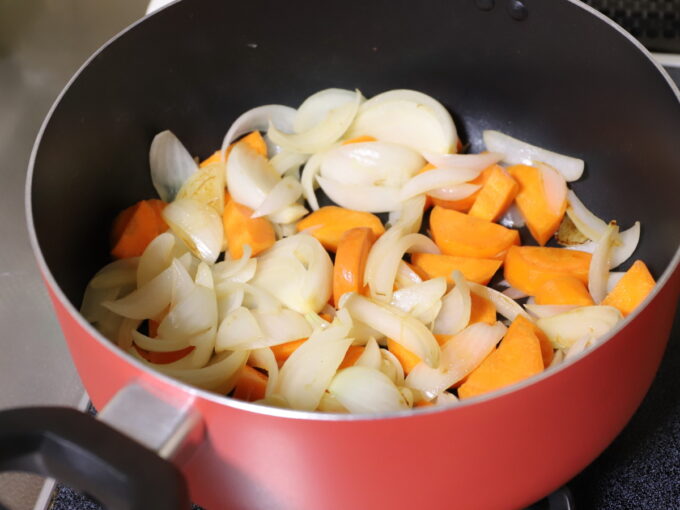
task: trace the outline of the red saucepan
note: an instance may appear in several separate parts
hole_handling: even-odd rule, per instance
[[[28,177],[27,208],[34,250],[73,358],[88,393],[105,420],[145,444],[145,448],[97,421],[61,410],[21,410],[2,415],[0,430],[0,468],[17,467],[52,474],[95,495],[112,508],[179,508],[188,500],[178,467],[194,501],[209,508],[311,509],[438,508],[517,508],[537,500],[570,479],[596,457],[623,428],[644,397],[663,354],[680,289],[680,220],[676,206],[680,183],[680,107],[678,91],[640,45],[601,16],[572,0],[483,0],[299,2],[224,2],[217,0],[183,0],[131,27],[93,56],[70,83],[52,109],[37,140]],[[114,214],[136,201],[154,196],[148,170],[148,148],[155,133],[171,128],[195,155],[210,155],[237,114],[257,105],[275,103],[296,105],[313,92],[329,87],[358,88],[367,96],[395,88],[417,89],[441,100],[453,114],[464,141],[481,151],[481,130],[493,128],[587,161],[586,176],[573,187],[597,215],[628,225],[640,219],[644,232],[635,258],[645,259],[659,283],[643,305],[592,351],[529,380],[451,408],[410,411],[388,416],[325,415],[261,407],[201,391],[151,371],[106,340],[77,313],[87,280],[109,260],[107,235]]]

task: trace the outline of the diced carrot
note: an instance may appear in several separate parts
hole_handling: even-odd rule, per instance
[[[144,200],[121,212],[114,221],[112,236],[113,244],[112,255],[117,258],[126,258],[140,256],[152,240],[160,234],[166,231],[168,227],[162,217],[162,211],[166,204],[159,200]]]
[[[536,289],[535,300],[536,304],[543,305],[567,305],[590,306],[595,304],[586,286],[582,280],[570,275],[564,275],[552,279],[545,282]]]
[[[519,190],[519,184],[509,175],[507,171],[498,165],[493,165],[490,169],[488,177],[479,192],[468,214],[475,217],[490,221],[495,221],[504,213],[514,200]]]
[[[497,316],[496,309],[492,302],[474,293],[470,293],[471,301],[471,312],[469,324],[472,324],[480,322],[492,325],[496,323]]]
[[[469,211],[481,191],[481,188],[468,196],[459,200],[452,201],[431,197],[432,202],[436,205],[445,208],[465,212]],[[492,165],[483,171],[477,178],[476,178],[469,182],[483,187],[491,172],[494,166]]]
[[[385,230],[379,218],[374,214],[347,209],[336,206],[325,206],[313,212],[298,222],[296,226],[298,231],[309,230],[310,234],[320,241],[327,250],[335,252],[342,236],[347,230],[358,227],[369,227],[377,239]]]
[[[484,285],[488,283],[502,264],[502,260],[465,257],[441,254],[419,253],[411,254],[411,263],[422,272],[428,279],[442,276],[446,277],[449,284],[453,283],[451,273],[455,270],[460,270],[466,280],[475,282]]]
[[[283,364],[294,351],[308,339],[306,338],[299,339],[270,347],[279,365]]]
[[[655,285],[655,281],[644,262],[640,260],[636,260],[608,295],[604,299],[601,304],[606,305],[613,306],[620,310],[623,316],[630,314],[646,297],[651,291]]]
[[[538,288],[547,281],[566,275],[571,275],[584,283],[588,283],[588,276],[591,254],[584,252],[559,248],[528,246],[514,246],[509,249],[504,262],[504,277],[514,287],[530,295],[536,295]]]
[[[266,143],[259,131],[253,131],[239,140],[229,145],[225,152],[225,162],[235,144],[244,143],[258,153],[265,157],[268,155]],[[219,162],[221,157],[221,151],[219,150],[214,152],[211,156],[202,161],[199,165],[199,167],[203,167],[215,162]]]
[[[433,406],[435,405],[431,402],[426,400],[421,400],[413,405],[413,407],[428,407]]]
[[[357,292],[365,294],[366,290],[363,279],[366,262],[369,252],[374,241],[373,231],[367,227],[356,227],[345,232],[339,242],[336,253],[333,271],[333,304],[337,307],[341,296],[347,292]]]
[[[389,338],[387,340],[387,349],[398,359],[402,366],[405,374],[408,374],[421,360],[417,355],[407,349],[397,342]]]
[[[245,401],[253,402],[264,398],[268,379],[267,376],[258,370],[246,364],[242,369],[235,386],[233,394],[233,398]]]
[[[509,247],[519,244],[519,234],[517,230],[512,230],[492,222],[473,217],[457,211],[435,206],[430,214],[430,228],[433,239],[443,253],[456,256],[495,259],[502,260]]]
[[[527,227],[536,241],[543,246],[558,229],[566,210],[566,198],[562,204],[557,214],[549,208],[540,169],[525,165],[515,165],[508,168],[510,174],[519,184],[520,188],[515,200],[526,221]]]
[[[434,334],[434,336],[440,346],[442,346],[454,335],[442,334]]]
[[[333,322],[333,317],[330,315],[326,313],[319,313],[319,317],[320,317],[330,323],[331,322]]]
[[[177,351],[163,352],[159,352],[149,351],[142,349],[136,345],[133,344],[138,353],[146,360],[151,363],[158,364],[168,364],[179,360],[187,355],[194,350],[195,346],[189,346],[183,349]]]
[[[520,381],[541,372],[544,368],[544,364],[540,340],[536,335],[531,322],[520,316],[512,323],[499,347],[490,355],[472,372],[468,376],[466,381],[458,389],[459,398],[468,398],[495,390]]]
[[[223,215],[223,219],[224,231],[230,255],[234,260],[241,257],[243,253],[243,246],[247,244],[251,247],[253,257],[272,246],[276,240],[276,236],[271,222],[266,217],[252,218],[253,210],[244,205],[240,204],[227,197]]]
[[[345,356],[338,369],[346,368],[354,365],[355,363],[365,350],[365,346],[350,346],[347,351]]]
[[[361,136],[346,140],[346,141],[342,142],[342,145],[347,145],[356,143],[369,142],[374,142],[378,140],[374,137],[369,135],[364,135],[362,136]]]

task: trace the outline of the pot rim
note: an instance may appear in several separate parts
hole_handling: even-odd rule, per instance
[[[52,274],[43,256],[34,227],[32,207],[32,182],[37,153],[46,129],[57,107],[72,85],[95,58],[110,45],[150,17],[166,9],[171,8],[182,0],[176,0],[162,8],[137,20],[112,37],[94,52],[71,77],[50,108],[39,130],[31,152],[25,186],[25,211],[30,244],[43,278],[72,318],[95,340],[123,361],[146,373],[194,397],[236,409],[274,417],[323,422],[383,420],[408,418],[441,413],[455,413],[457,410],[483,404],[530,387],[569,369],[609,342],[641,313],[666,285],[680,264],[680,245],[652,291],[635,311],[621,321],[596,345],[556,366],[547,368],[541,373],[503,388],[446,406],[435,406],[387,413],[355,414],[329,413],[278,408],[242,401],[195,387],[159,372],[131,356],[102,335],[96,328],[86,321],[65,295]],[[680,91],[666,71],[640,42],[609,18],[588,5],[577,0],[565,0],[595,16],[625,37],[642,55],[650,61],[666,81],[680,103]]]

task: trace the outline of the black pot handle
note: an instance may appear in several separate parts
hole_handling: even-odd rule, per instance
[[[178,468],[168,461],[128,437],[90,416],[71,408],[51,407],[33,407],[0,411],[0,471],[25,471],[55,478],[67,485],[87,493],[95,498],[109,510],[185,510],[191,507],[186,483]]]

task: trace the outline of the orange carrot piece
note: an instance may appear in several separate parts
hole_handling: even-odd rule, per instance
[[[502,260],[510,246],[519,244],[519,234],[517,230],[511,230],[492,222],[473,217],[457,211],[435,206],[431,212],[430,221],[430,229],[434,240],[444,254],[466,257],[497,259]]]
[[[347,351],[345,356],[338,369],[346,368],[354,365],[355,363],[365,350],[365,346],[350,346]]]
[[[463,199],[453,201],[445,200],[433,197],[430,197],[434,205],[449,209],[466,212],[472,207],[480,192],[481,192],[481,188]],[[472,184],[479,185],[483,187],[487,180],[494,166],[494,164],[480,173],[478,177],[469,182]]]
[[[495,390],[520,381],[541,372],[544,368],[544,364],[540,341],[533,328],[531,322],[520,316],[514,321],[497,349],[490,355],[472,372],[468,376],[466,382],[460,385],[458,392],[459,398],[468,398]]]
[[[623,316],[630,314],[646,297],[651,291],[655,285],[655,281],[644,262],[637,259],[611,291],[600,304],[605,305],[613,306],[620,310]]]
[[[454,335],[442,334],[434,334],[434,336],[440,346],[442,346]]]
[[[527,227],[536,241],[543,246],[558,229],[566,211],[566,198],[561,206],[558,214],[555,213],[549,208],[544,188],[541,172],[538,168],[525,165],[515,165],[508,168],[510,175],[518,182],[520,187],[515,200],[526,221]]]
[[[468,214],[471,216],[490,221],[495,221],[504,213],[514,200],[519,190],[519,184],[509,175],[507,171],[498,165],[493,165],[489,170],[489,174],[478,194]]]
[[[148,332],[148,336],[152,338],[156,338],[158,335],[158,330],[160,323],[160,321],[149,319],[147,324]]]
[[[496,309],[492,302],[474,293],[470,293],[471,301],[471,312],[469,324],[472,324],[480,322],[492,325],[496,323],[497,316]]]
[[[308,339],[306,338],[300,339],[273,346],[271,348],[276,360],[279,365],[283,364],[294,351]]]
[[[571,275],[563,275],[547,281],[537,288],[535,296],[535,303],[541,305],[567,305],[590,306],[594,305],[594,301],[590,295],[585,283],[581,280]]]
[[[509,249],[504,262],[504,277],[514,287],[530,295],[536,295],[538,288],[547,281],[566,275],[570,275],[578,279],[585,284],[588,282],[588,272],[591,258],[591,254],[584,252],[559,248],[528,246],[514,246]]]
[[[487,284],[502,264],[502,260],[465,257],[439,254],[419,253],[411,254],[411,263],[418,269],[426,276],[425,280],[442,276],[446,277],[449,284],[453,283],[451,273],[455,270],[460,270],[466,279],[483,285]]]
[[[389,338],[387,340],[387,349],[398,359],[402,366],[405,374],[408,374],[421,360],[417,355],[407,349],[397,342]]]
[[[162,217],[162,210],[165,205],[161,200],[144,200],[121,212],[114,222],[112,235],[114,243],[111,253],[115,258],[126,258],[140,256],[152,240],[160,234],[166,231],[168,227]]]
[[[252,250],[252,256],[255,256],[272,246],[276,240],[276,236],[271,222],[266,217],[252,218],[253,210],[244,205],[240,204],[227,197],[223,218],[224,231],[230,255],[234,260],[241,257],[243,253],[243,245],[249,244]]]
[[[239,143],[244,143],[253,150],[265,157],[268,155],[266,143],[259,131],[253,131],[237,141],[229,145],[225,152],[225,162],[228,157],[233,147]],[[219,150],[214,152],[211,156],[200,162],[199,167],[203,167],[215,162],[220,162],[221,158],[221,151]]]
[[[344,233],[352,228],[361,227],[367,227],[372,230],[376,238],[383,234],[385,230],[379,218],[374,214],[346,209],[336,206],[325,206],[313,212],[298,222],[296,226],[298,231],[309,230],[310,234],[320,241],[327,250],[335,252]]]
[[[347,145],[356,143],[369,142],[374,142],[378,140],[374,137],[369,135],[362,135],[342,142],[342,145]]]
[[[433,406],[435,405],[431,402],[426,400],[421,400],[413,405],[413,407],[419,407],[417,408],[424,407],[428,407]]]
[[[363,278],[367,258],[374,240],[373,231],[367,227],[356,227],[345,232],[339,242],[336,253],[333,271],[333,304],[337,308],[341,296],[347,292],[356,292],[366,295],[366,287]]]
[[[133,344],[138,353],[146,360],[151,363],[158,364],[168,364],[179,360],[187,355],[194,350],[195,346],[189,346],[183,349],[177,351],[163,352],[148,351],[141,348],[134,344]]]
[[[240,400],[252,402],[264,398],[268,377],[258,370],[246,364],[242,370],[239,376],[234,389],[233,398]]]

